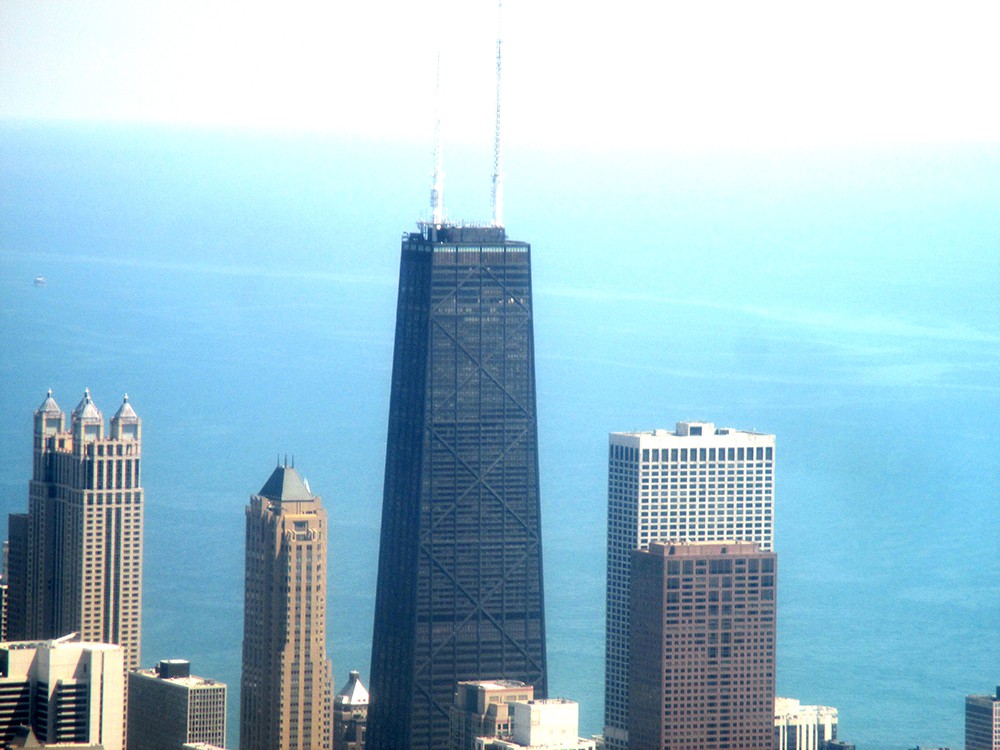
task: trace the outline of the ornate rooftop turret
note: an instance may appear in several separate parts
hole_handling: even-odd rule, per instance
[[[64,414],[52,396],[52,389],[48,389],[47,396],[34,414],[35,433],[39,435],[50,435],[55,434],[64,430]]]
[[[127,392],[123,396],[123,403],[115,414],[111,419],[138,419],[138,416],[129,402],[129,398]]]
[[[129,402],[128,393],[123,395],[123,401],[118,410],[111,419],[111,437],[114,439],[127,440],[139,440],[140,436],[141,421]]]
[[[103,416],[92,400],[90,395],[89,388],[85,388],[84,396],[72,413],[72,426],[74,439],[83,441],[100,440],[103,436]]]
[[[53,392],[50,387],[47,392],[47,396],[45,399],[36,411],[36,414],[43,413],[55,413],[62,414],[62,411],[52,396]]]
[[[81,401],[73,411],[72,416],[74,420],[81,419],[87,420],[102,419],[101,413],[92,400],[90,395],[89,388],[85,388],[85,392]]]

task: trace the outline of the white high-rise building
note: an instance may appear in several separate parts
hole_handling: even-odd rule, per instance
[[[45,744],[70,743],[101,746],[106,750],[121,750],[124,746],[124,653],[121,646],[98,643],[73,642],[67,637],[55,640],[0,643],[0,746],[4,747],[20,727],[30,726],[37,740]]]
[[[777,697],[775,701],[775,750],[822,750],[825,742],[837,739],[838,711],[834,707],[814,705],[802,705],[799,700],[789,698]]]
[[[678,422],[675,431],[661,430],[609,434],[605,721],[604,736],[607,747],[613,750],[627,749],[628,700],[630,556],[633,549],[647,549],[651,541],[755,541],[764,552],[773,550],[773,478],[775,435],[722,428],[708,422]]]

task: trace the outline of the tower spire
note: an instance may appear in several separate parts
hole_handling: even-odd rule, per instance
[[[503,227],[502,210],[503,203],[502,174],[501,127],[501,99],[502,47],[501,19],[502,15],[502,0],[498,0],[496,59],[496,109],[494,147],[494,169],[492,179],[492,186],[491,197],[493,226]]]
[[[432,223],[436,226],[443,222],[443,182],[442,155],[441,114],[441,70],[440,51],[438,51],[436,66],[435,103],[434,152],[434,168],[430,196],[430,200],[432,215]]]

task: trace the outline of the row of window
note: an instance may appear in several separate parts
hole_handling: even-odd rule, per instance
[[[641,459],[643,464],[664,462],[709,461],[773,461],[774,446],[758,446],[756,447],[720,447],[641,449]],[[639,448],[611,444],[609,448],[609,460],[614,461],[637,462],[639,458]]]

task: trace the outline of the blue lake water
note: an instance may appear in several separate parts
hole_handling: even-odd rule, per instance
[[[509,153],[505,213],[510,236],[532,242],[550,684],[553,693],[581,701],[581,732],[601,731],[607,433],[699,419],[777,434],[776,547],[779,557],[778,693],[839,708],[842,738],[873,750],[963,744],[964,694],[994,690],[1000,674],[1000,146],[912,147],[814,152],[647,154]],[[67,413],[88,386],[108,417],[126,390],[144,422],[145,550],[143,662],[189,657],[196,672],[230,684],[230,744],[235,747],[242,614],[243,508],[269,475],[278,454],[291,456],[332,514],[328,641],[339,690],[354,667],[368,675],[400,236],[426,206],[429,154],[415,147],[245,133],[6,123],[0,137],[0,512],[26,509],[32,413],[50,386]],[[487,216],[489,159],[450,149],[446,202],[457,219]]]

